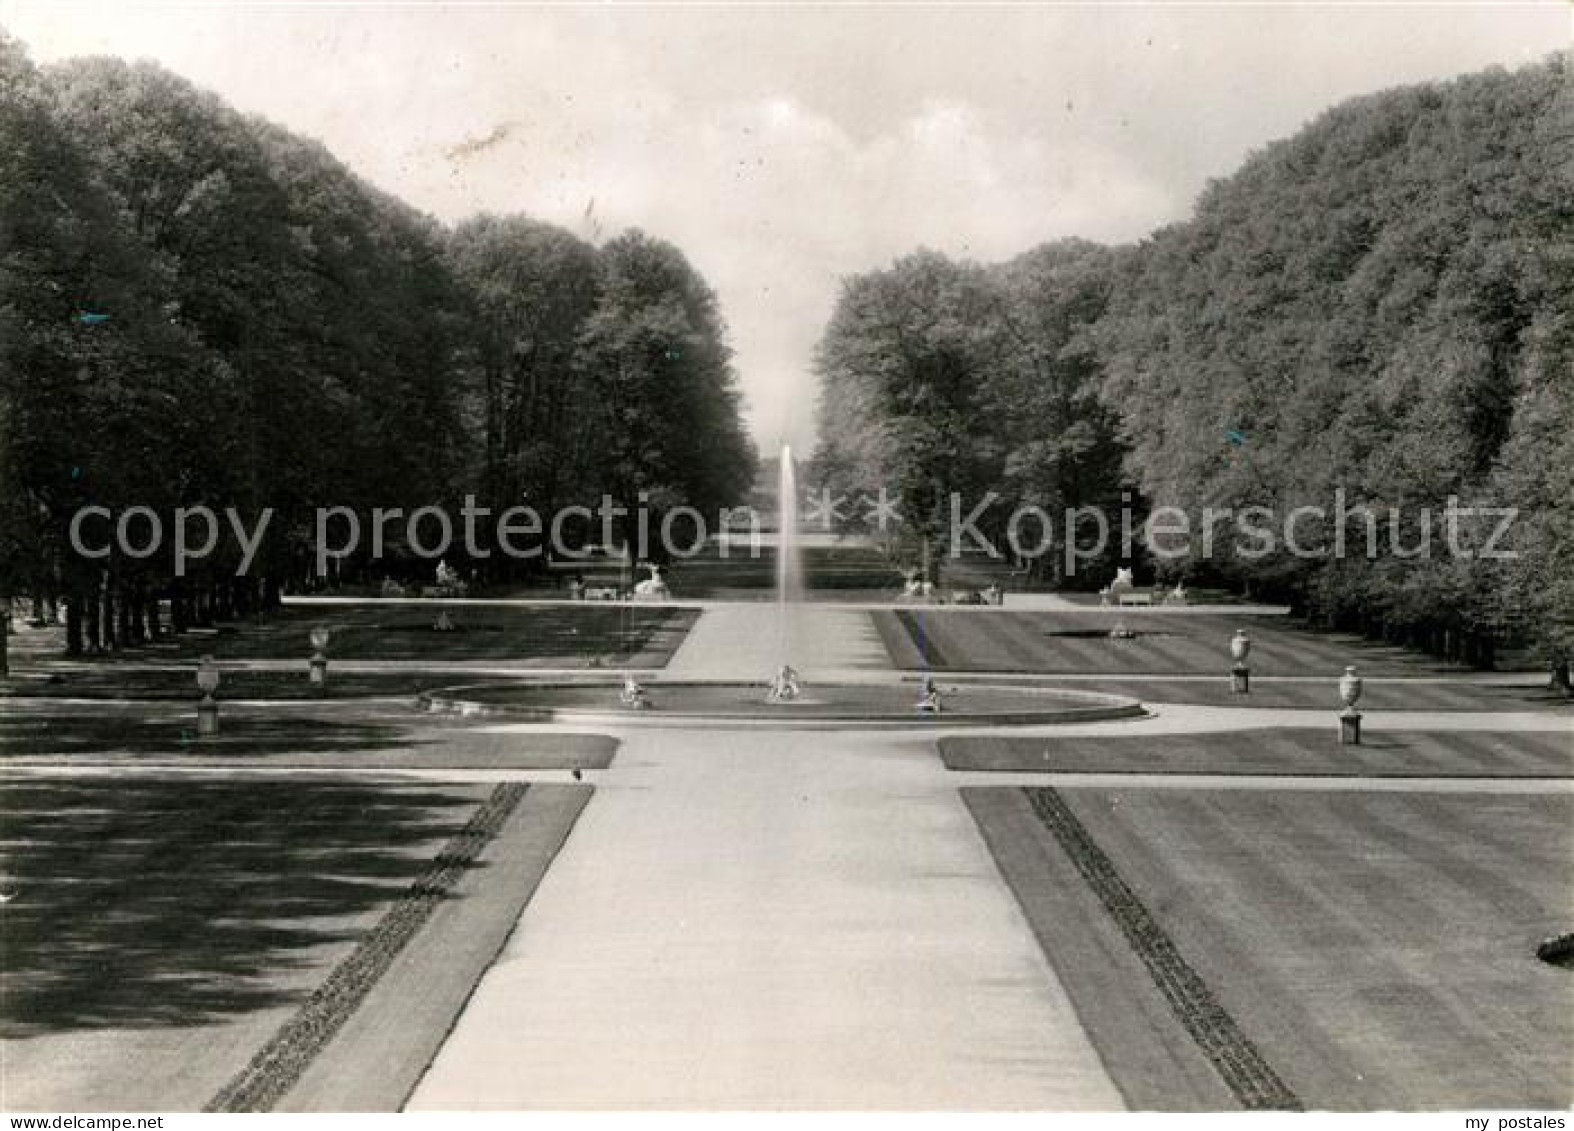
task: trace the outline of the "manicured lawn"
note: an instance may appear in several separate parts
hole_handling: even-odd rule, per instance
[[[4,861],[5,992],[1,996],[8,1109],[197,1110],[214,1095],[408,888],[487,796],[491,786],[441,785],[399,787],[313,780],[222,781],[85,778],[42,780],[9,780],[0,796],[6,846]]]
[[[1574,796],[1246,790],[1139,790],[1046,790],[1046,804],[1068,806],[1110,869],[1074,865],[1066,841],[1035,811],[1032,790],[968,790],[968,802],[1119,1085],[1141,1107],[1195,1107],[1218,1103],[1220,1071],[1210,1085],[1196,1035],[1184,1028],[1176,1005],[1155,990],[1154,956],[1186,964],[1252,1047],[1305,1107],[1347,1110],[1568,1107],[1574,1100],[1574,978],[1533,955],[1539,939],[1569,930],[1574,902]],[[1135,901],[1114,904],[1142,930],[1126,934],[1106,900],[1112,874]]]
[[[394,786],[287,777],[234,781],[140,778],[13,779],[0,797],[7,847],[0,884],[6,892],[4,993],[0,998],[7,1110],[271,1110],[302,1092],[313,1110],[398,1110],[494,958],[591,793],[590,787],[511,784]]]
[[[614,739],[597,735],[503,731],[466,720],[430,716],[402,707],[366,711],[348,705],[307,708],[222,707],[221,733],[215,738],[197,739],[192,705],[72,706],[14,701],[0,719],[0,764],[24,759],[53,765],[167,763],[201,766],[374,770],[383,769],[595,769],[609,766],[618,745]]]
[[[1241,774],[1514,777],[1574,777],[1574,730],[1548,733],[1436,732],[1368,732],[1360,746],[1339,746],[1333,722],[1325,729],[1266,729],[1204,734],[1172,734],[1159,736],[1059,737],[968,736],[941,739],[938,747],[946,767],[953,770],[1159,774]]]
[[[874,621],[895,665],[901,668],[965,671],[1072,673],[1106,673],[1114,675],[1228,675],[1231,665],[1229,642],[1236,628],[1245,628],[1253,640],[1250,663],[1253,675],[1324,675],[1336,680],[1346,664],[1356,664],[1364,674],[1416,675],[1459,670],[1405,649],[1373,643],[1350,635],[1310,631],[1283,617],[1156,613],[971,611],[898,609],[873,613]],[[1139,635],[1134,640],[1112,640],[1107,634],[1118,619]]]
[[[265,616],[222,626],[217,630],[196,630],[121,654],[116,658],[188,662],[208,654],[219,660],[270,659],[306,660],[311,651],[307,633],[318,624],[331,629],[330,659],[425,661],[496,661],[543,667],[585,667],[593,658],[601,663],[653,668],[665,664],[698,615],[692,610],[668,607],[589,603],[573,606],[470,605],[437,607],[370,601],[343,605],[288,605]],[[456,630],[437,632],[433,625],[445,607]]]
[[[1335,673],[1324,679],[1275,682],[1254,677],[1247,695],[1234,694],[1226,675],[1205,679],[1118,678],[1046,680],[1052,686],[1126,696],[1151,704],[1192,704],[1224,707],[1318,709],[1333,712],[1341,708]],[[1361,705],[1362,711],[1560,711],[1568,713],[1574,726],[1574,698],[1547,689],[1543,681],[1512,685],[1471,681],[1467,675],[1432,681],[1415,680],[1389,682],[1367,679]]]

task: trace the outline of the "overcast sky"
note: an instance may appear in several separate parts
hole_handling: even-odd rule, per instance
[[[538,6],[279,2],[154,4],[0,0],[0,22],[42,62],[88,52],[152,58],[242,107],[316,138],[368,179],[449,222],[479,210],[524,212],[599,239],[632,225],[676,242],[720,293],[756,438],[768,450],[784,437],[803,449],[812,435],[811,353],[844,275],[877,267],[920,245],[989,261],[1065,235],[1124,242],[1187,214],[1199,189],[1266,142],[1287,135],[1331,103],[1355,94],[1499,64],[1513,67],[1569,45],[1571,20],[1567,4],[1337,5],[1094,5]]]

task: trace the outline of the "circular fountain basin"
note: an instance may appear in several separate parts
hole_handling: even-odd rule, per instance
[[[944,710],[937,714],[917,711],[918,686],[914,681],[815,683],[805,686],[801,699],[770,703],[765,682],[653,681],[643,684],[650,706],[634,710],[620,705],[621,680],[563,682],[496,682],[447,688],[423,694],[418,701],[425,710],[469,716],[501,716],[527,722],[601,725],[622,727],[871,729],[1023,726],[1136,718],[1148,714],[1138,700],[1093,692],[969,682],[958,686],[940,682]]]

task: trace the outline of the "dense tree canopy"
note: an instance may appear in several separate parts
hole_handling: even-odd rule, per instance
[[[583,407],[592,414],[602,466],[599,487],[631,506],[643,491],[660,506],[687,505],[709,514],[746,498],[754,476],[754,451],[742,424],[725,332],[715,295],[676,247],[636,231],[617,237],[598,250],[597,262],[598,302],[576,344],[591,396]]]
[[[1126,263],[1111,311],[1097,329],[1110,403],[1120,406],[1133,469],[1150,499],[1190,507],[1264,505],[1283,515],[1299,505],[1330,507],[1336,492],[1385,516],[1397,507],[1406,548],[1419,543],[1423,513],[1440,514],[1449,500],[1522,509],[1521,539],[1551,538],[1570,504],[1552,480],[1568,471],[1554,459],[1558,421],[1567,421],[1572,353],[1568,341],[1571,167],[1566,60],[1558,58],[1513,74],[1497,71],[1368,97],[1337,107],[1287,141],[1271,146],[1205,194],[1193,220],[1154,235]],[[1552,579],[1440,552],[1414,558],[1395,555],[1386,528],[1381,552],[1327,560],[1277,556],[1249,563],[1218,561],[1237,576],[1273,586],[1327,620],[1478,635],[1511,618],[1549,644],[1572,610],[1546,604],[1556,587]]]
[[[999,297],[983,269],[925,251],[900,260],[891,269],[848,280],[819,349],[816,365],[822,382],[820,473],[827,485],[843,493],[876,493],[882,488],[901,497],[903,511],[913,527],[931,537],[946,527],[949,495],[986,482],[999,445],[985,406],[985,375],[991,372],[1002,341],[992,321]]]
[[[595,477],[594,437],[585,408],[590,394],[578,360],[578,339],[597,302],[596,249],[564,231],[520,216],[503,217],[483,215],[461,224],[448,240],[448,259],[472,306],[474,331],[470,362],[477,371],[487,444],[481,463],[484,495],[492,506],[506,506],[533,489],[546,501],[572,497]]]
[[[520,217],[479,217],[450,230],[365,183],[319,145],[237,111],[156,65],[94,57],[38,70],[11,39],[0,38],[0,598],[31,594],[40,612],[65,597],[71,650],[106,648],[272,603],[283,587],[320,586],[311,549],[318,508],[458,508],[468,494],[495,510],[527,500],[541,512],[611,493],[627,504],[727,506],[744,499],[754,468],[716,298],[675,248],[632,232],[597,250],[563,231]],[[69,548],[70,523],[83,506],[149,509],[167,524],[159,550],[84,558]],[[239,541],[226,537],[191,570],[177,570],[168,525],[176,507],[235,511],[250,530],[268,513],[267,538],[249,562]],[[395,531],[378,562],[366,546],[337,563],[337,581],[430,570]],[[539,562],[491,559],[493,577],[516,577]],[[83,530],[102,546],[109,524],[96,514]]]
[[[1114,253],[1091,244],[1074,241],[1043,247],[999,267],[985,268],[924,251],[902,259],[889,269],[848,280],[818,350],[820,445],[813,465],[818,487],[844,499],[877,499],[882,490],[899,501],[903,535],[899,552],[907,556],[972,545],[959,531],[966,518],[1002,556],[1009,550],[1005,519],[1018,506],[1037,507],[1058,523],[1066,509],[1119,502],[1121,448],[1115,434],[1116,418],[1100,402],[1101,373],[1089,334],[1108,301]],[[1018,532],[1017,543],[1063,548],[1066,530],[1052,525],[1051,531]],[[1034,555],[1029,568],[1057,576],[1064,566],[1063,553]],[[844,513],[851,527],[867,527],[870,509],[851,506]]]
[[[1110,502],[1125,475],[1150,506],[1222,511],[1264,506],[1281,519],[1298,507],[1323,507],[1330,519],[1308,523],[1305,541],[1328,540],[1336,499],[1382,516],[1376,554],[1367,556],[1362,512],[1350,510],[1361,541],[1343,557],[1240,553],[1229,538],[1177,561],[1152,557],[1163,572],[1239,580],[1323,619],[1413,640],[1451,656],[1489,662],[1494,640],[1527,639],[1563,666],[1574,646],[1574,408],[1574,111],[1565,56],[1512,73],[1496,71],[1359,98],[1330,110],[1293,137],[1268,147],[1204,193],[1192,218],[1114,252],[1075,242],[1042,248],[1000,268],[984,269],[924,253],[848,282],[821,345],[821,479],[845,491],[930,474],[939,439],[987,473],[1007,497],[1059,506]],[[1519,515],[1500,545],[1519,554],[1506,561],[1442,552],[1449,499],[1464,506],[1518,507]],[[1479,551],[1497,519],[1463,515],[1460,544]],[[1435,553],[1395,554],[1414,547],[1430,532]]]

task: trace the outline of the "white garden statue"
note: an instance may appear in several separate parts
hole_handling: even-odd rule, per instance
[[[651,704],[644,688],[633,675],[625,675],[623,686],[619,696],[621,705],[627,709],[641,710],[648,709]]]
[[[1120,604],[1119,599],[1122,594],[1131,592],[1135,587],[1132,568],[1127,567],[1118,567],[1113,581],[1104,589],[1100,591],[1101,604]]]
[[[660,567],[653,564],[648,567],[651,573],[650,577],[635,584],[633,591],[633,597],[637,600],[651,600],[662,601],[670,599],[670,591],[665,581],[661,576]]]
[[[767,701],[773,703],[797,701],[801,693],[796,670],[789,664],[783,664],[778,670],[771,683]]]

